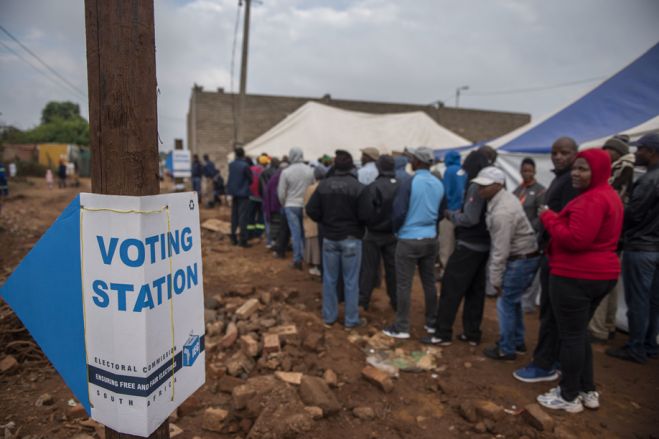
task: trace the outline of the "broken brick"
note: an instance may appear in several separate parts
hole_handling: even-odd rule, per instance
[[[225,421],[229,414],[229,412],[220,408],[209,407],[205,411],[203,417],[202,424],[202,428],[205,430],[217,432],[221,432]]]
[[[251,357],[256,357],[259,353],[259,345],[257,341],[253,337],[249,335],[245,335],[240,337],[241,348],[245,354]]]
[[[529,425],[540,431],[553,432],[555,423],[553,418],[543,410],[538,404],[533,403],[526,405],[523,413],[523,417]]]
[[[389,393],[393,390],[394,386],[393,382],[391,378],[387,373],[380,370],[372,366],[366,366],[362,371],[362,376],[368,381],[380,387],[385,393]]]
[[[277,334],[272,333],[268,334],[265,334],[263,340],[263,355],[280,352],[281,350],[279,335]]]
[[[238,330],[236,324],[232,322],[228,324],[228,325],[224,336],[219,343],[219,346],[224,349],[228,348],[235,343],[238,336]]]
[[[300,385],[302,380],[303,374],[299,372],[290,372],[276,371],[274,374],[276,378],[280,379],[282,381],[287,383],[296,385]]]
[[[320,407],[323,411],[323,413],[330,414],[340,411],[341,406],[333,392],[329,388],[322,378],[307,376],[302,376],[301,383],[299,389],[300,398],[306,405]]]
[[[239,307],[235,312],[235,316],[239,319],[247,319],[258,310],[259,305],[259,301],[255,298],[251,298]]]

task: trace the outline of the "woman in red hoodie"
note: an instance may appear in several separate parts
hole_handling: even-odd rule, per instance
[[[595,390],[591,348],[587,333],[588,324],[599,303],[615,285],[620,272],[620,263],[615,252],[623,224],[623,206],[618,196],[608,183],[611,170],[611,163],[608,154],[602,150],[590,149],[578,154],[571,171],[572,185],[581,191],[560,213],[545,209],[539,217],[551,237],[548,253],[550,269],[549,293],[558,327],[560,340],[560,360],[562,375],[560,386],[537,398],[540,404],[551,409],[560,409],[573,413],[581,412],[584,406],[593,409],[599,408],[599,395]]]

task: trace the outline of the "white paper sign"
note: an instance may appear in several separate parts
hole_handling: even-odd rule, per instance
[[[88,384],[92,418],[119,432],[147,437],[189,396],[205,382],[203,283],[201,249],[197,195],[193,192],[182,193],[140,197],[133,197],[81,194],[81,248],[86,350],[88,369]]]
[[[187,178],[191,177],[191,156],[189,150],[172,150],[172,168],[173,177],[178,178]]]

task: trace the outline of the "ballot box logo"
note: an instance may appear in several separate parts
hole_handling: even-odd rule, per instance
[[[191,367],[199,356],[202,350],[201,345],[201,337],[192,333],[191,334],[186,342],[183,347],[183,367]]]

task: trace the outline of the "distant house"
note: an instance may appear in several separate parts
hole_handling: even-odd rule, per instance
[[[6,163],[12,162],[17,160],[26,161],[36,161],[38,156],[37,144],[4,144],[3,146],[2,161]]]

